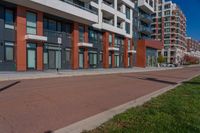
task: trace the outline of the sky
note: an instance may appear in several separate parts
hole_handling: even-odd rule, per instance
[[[179,5],[179,6],[184,13],[187,19],[187,35],[195,39],[200,41],[200,0],[171,0],[178,5]]]

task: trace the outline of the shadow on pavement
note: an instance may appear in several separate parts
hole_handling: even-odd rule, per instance
[[[187,81],[182,83],[186,84],[199,85],[200,85],[200,82]]]
[[[146,80],[156,82],[167,84],[174,85],[179,84],[177,82],[173,82],[164,80],[162,80],[155,78],[145,77],[131,76],[123,75],[119,75],[122,77],[130,78],[135,79]]]
[[[19,81],[15,81],[17,82],[14,82],[5,86],[0,88],[0,92],[1,92],[19,83],[21,82]]]
[[[172,85],[176,85],[178,83],[174,82],[168,81],[156,79],[157,78],[137,78],[143,80],[147,80],[155,82],[163,83]]]

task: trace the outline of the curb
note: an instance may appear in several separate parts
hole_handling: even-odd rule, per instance
[[[175,85],[171,85],[167,87],[165,87],[159,90],[146,95],[138,98],[129,102],[113,108],[98,114],[85,119],[77,122],[68,126],[65,127],[52,132],[53,133],[79,133],[85,130],[91,130],[99,126],[105,122],[109,120],[114,116],[123,112],[130,108],[135,107],[141,105],[142,105],[153,98],[158,96],[166,92],[175,88],[180,85],[182,85],[183,82],[193,79],[195,77],[199,76],[199,74],[197,74],[195,75],[190,77],[186,79],[179,82]]]

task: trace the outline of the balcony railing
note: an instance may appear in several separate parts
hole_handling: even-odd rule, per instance
[[[151,27],[148,27],[141,25],[140,24],[139,29],[141,32],[149,33],[152,33]]]
[[[102,3],[104,3],[104,4],[113,8],[114,8],[114,4],[108,3],[108,2],[103,0]]]
[[[146,20],[150,22],[152,22],[153,21],[151,16],[146,14],[140,14],[140,18],[144,20]]]
[[[107,24],[114,25],[114,22],[110,20],[103,19],[103,22]]]
[[[98,13],[88,8],[75,3],[73,1],[67,0],[60,0],[74,6],[89,12],[95,14],[96,14]]]

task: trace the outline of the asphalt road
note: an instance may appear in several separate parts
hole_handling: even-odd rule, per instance
[[[14,81],[0,82],[0,133],[43,133],[61,128],[73,123],[107,110],[125,103],[170,85],[174,85],[183,80],[200,73],[200,67],[190,67],[192,68],[187,68],[172,70],[149,72],[136,73],[103,75],[93,76],[66,77],[62,78],[39,79]]]

